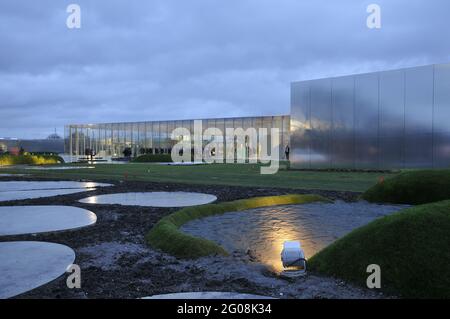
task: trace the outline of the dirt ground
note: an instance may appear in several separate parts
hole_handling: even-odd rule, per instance
[[[97,224],[77,230],[47,234],[0,237],[0,241],[34,240],[59,243],[71,247],[76,253],[76,262],[81,268],[81,289],[67,289],[65,275],[47,284],[15,298],[138,298],[158,294],[195,291],[230,291],[270,296],[278,298],[386,298],[382,294],[353,286],[340,280],[322,277],[310,274],[304,278],[289,281],[276,277],[260,264],[249,254],[244,255],[235,253],[228,257],[214,256],[193,260],[180,260],[145,245],[144,236],[159,219],[175,211],[175,208],[128,207],[117,205],[92,205],[80,203],[77,201],[88,196],[121,192],[148,191],[186,191],[207,193],[216,195],[219,201],[228,201],[259,196],[277,195],[292,193],[316,193],[332,199],[355,200],[358,194],[347,192],[321,191],[310,191],[264,188],[251,188],[224,186],[165,184],[140,182],[118,182],[102,181],[112,183],[116,186],[101,188],[94,191],[53,197],[9,202],[1,202],[0,206],[17,205],[69,205],[87,209],[97,214]],[[19,178],[3,177],[0,181],[13,180],[40,180],[26,177]]]

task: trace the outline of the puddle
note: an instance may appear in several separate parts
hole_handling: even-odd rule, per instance
[[[384,205],[370,204],[365,202],[349,203],[338,201],[334,203],[316,203],[301,205],[280,206],[254,209],[240,212],[233,212],[192,221],[182,227],[182,231],[192,235],[215,241],[228,251],[245,254],[249,252],[252,257],[266,265],[276,272],[283,271],[280,257],[283,243],[290,240],[300,241],[307,259],[323,248],[351,231],[376,219],[400,210],[406,207],[398,205]]]
[[[79,200],[83,203],[94,204],[115,204],[129,206],[138,206],[161,207],[182,207],[200,205],[213,202],[218,199],[216,196],[208,194],[184,192],[142,192],[140,193],[123,193],[94,196]]]

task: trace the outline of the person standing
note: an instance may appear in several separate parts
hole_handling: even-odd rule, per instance
[[[289,160],[290,149],[289,145],[286,145],[285,150],[285,157],[288,162]]]

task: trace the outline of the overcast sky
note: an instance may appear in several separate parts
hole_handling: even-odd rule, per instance
[[[85,123],[289,114],[290,85],[293,81],[435,63],[450,62],[449,20],[450,0],[328,0],[126,0],[84,1],[0,0],[0,137],[43,138],[56,129],[62,136],[65,123]],[[380,4],[382,11],[382,28],[378,30],[366,28],[367,6],[372,3]],[[66,8],[72,2],[81,6],[81,29],[68,29]]]

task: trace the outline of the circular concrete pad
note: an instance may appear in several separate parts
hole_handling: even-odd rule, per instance
[[[93,213],[87,210],[75,207],[65,206],[6,206],[0,208],[0,236],[27,234],[59,231],[79,228],[94,224],[98,217]]]
[[[0,299],[9,298],[36,288],[53,280],[65,273],[67,268],[72,265],[75,259],[75,254],[73,250],[66,246],[52,243],[36,242],[2,242],[0,245]]]
[[[29,176],[28,174],[0,174],[0,177],[18,177]]]
[[[0,182],[0,201],[6,201],[30,199],[55,196],[60,195],[65,195],[93,190],[97,187],[103,187],[114,186],[111,184],[88,182],[66,181],[6,181],[4,182]]]
[[[61,195],[65,195],[77,193],[90,191],[95,190],[95,188],[89,189],[81,188],[83,189],[65,189],[43,190],[38,190],[18,191],[0,192],[0,202],[5,201],[32,199],[47,197],[51,197]]]
[[[142,299],[181,299],[179,300],[188,299],[219,299],[225,300],[248,299],[257,299],[255,300],[264,299],[275,299],[270,297],[248,294],[243,294],[232,292],[189,292],[185,293],[176,293],[170,294],[156,295],[148,297]]]
[[[37,190],[75,189],[90,188],[101,187],[114,186],[111,184],[88,182],[66,181],[5,181],[0,183],[0,192],[20,191]]]
[[[148,192],[144,193],[122,193],[94,196],[79,200],[83,203],[94,204],[116,204],[130,206],[168,207],[181,207],[201,205],[213,202],[218,199],[216,196],[208,194],[184,192]]]

